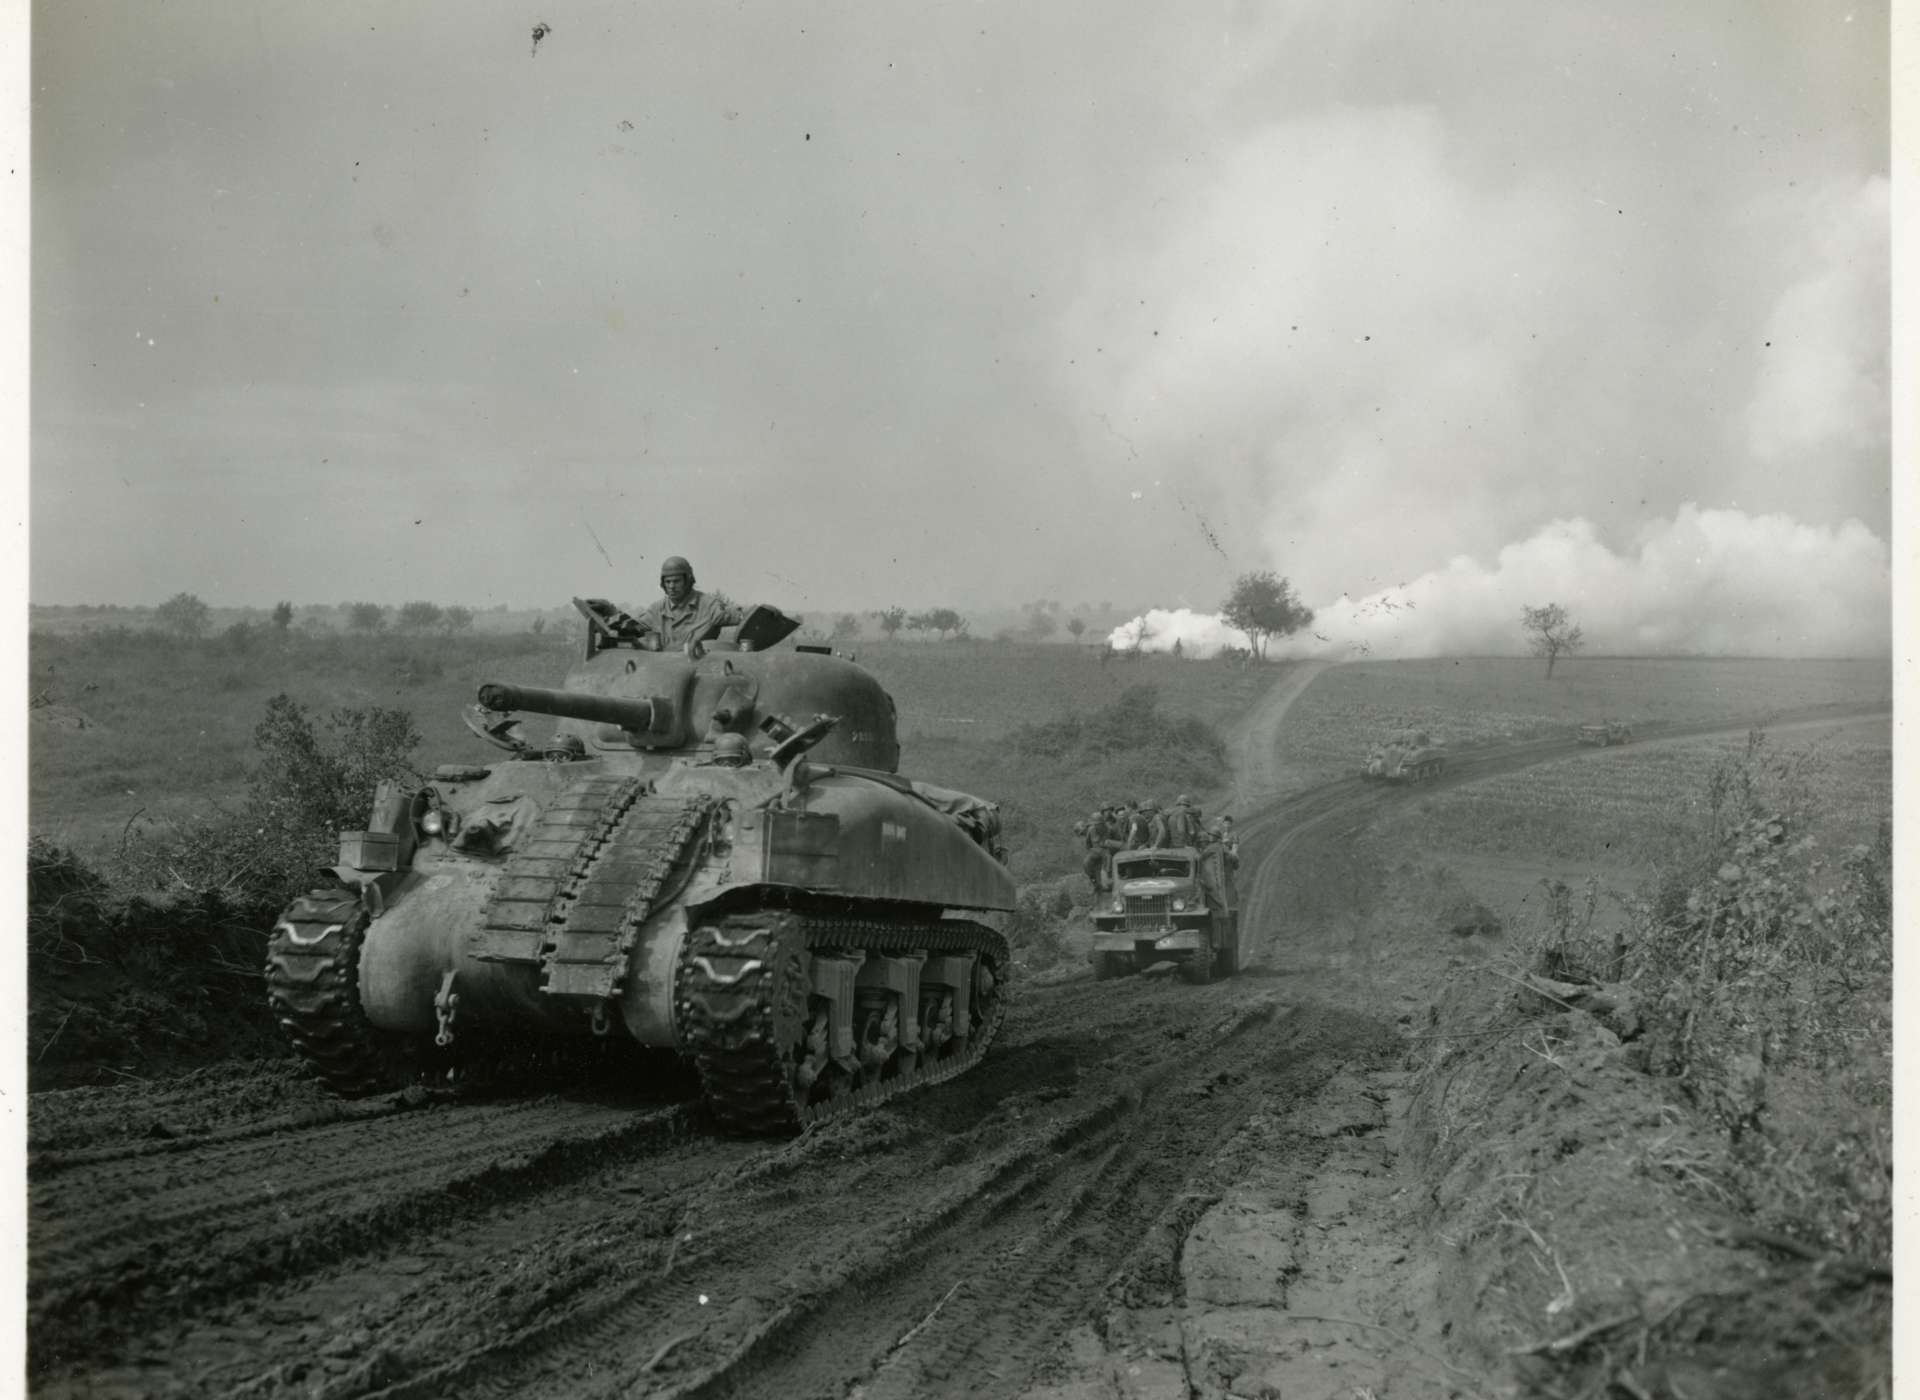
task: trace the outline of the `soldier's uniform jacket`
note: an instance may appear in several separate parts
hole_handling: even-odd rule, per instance
[[[1165,834],[1165,844],[1178,847],[1193,847],[1199,844],[1200,825],[1191,809],[1175,806],[1162,817]]]
[[[725,626],[736,626],[744,620],[741,611],[695,588],[679,605],[662,596],[639,614],[639,621],[658,635],[662,649],[682,646],[693,640],[709,641]]]

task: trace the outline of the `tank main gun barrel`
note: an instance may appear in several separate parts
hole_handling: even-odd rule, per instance
[[[484,683],[479,687],[478,699],[481,706],[492,711],[522,711],[614,725],[624,729],[645,733],[654,729],[657,721],[666,718],[667,702],[653,698],[625,698],[595,695],[573,691]]]

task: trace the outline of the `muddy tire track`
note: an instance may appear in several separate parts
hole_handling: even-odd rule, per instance
[[[503,1200],[565,1182],[606,1160],[670,1141],[688,1130],[686,1109],[538,1101],[516,1105],[440,1109],[225,1140],[170,1153],[73,1164],[28,1188],[32,1230],[29,1313],[35,1370],[97,1351],[108,1340],[250,1285],[293,1274],[492,1208]]]

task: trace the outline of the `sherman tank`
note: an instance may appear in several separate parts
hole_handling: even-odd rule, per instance
[[[965,1071],[985,1053],[1006,1009],[1009,947],[992,923],[1015,906],[994,804],[899,776],[895,704],[868,671],[820,646],[768,651],[799,623],[764,605],[712,640],[663,651],[642,624],[603,600],[575,599],[587,625],[585,655],[556,690],[483,683],[466,723],[498,751],[491,763],[441,766],[425,784],[382,783],[366,830],[344,833],[328,882],[289,907],[271,933],[266,979],[275,1019],[319,1078],[345,1096],[379,1092],[467,1055],[595,1037],[671,1051],[694,1065],[715,1121],[729,1132],[778,1133]]]
[[[1394,783],[1420,782],[1440,776],[1444,772],[1447,756],[1444,747],[1431,739],[1427,732],[1419,730],[1402,730],[1391,733],[1371,748],[1362,770],[1362,777]]]

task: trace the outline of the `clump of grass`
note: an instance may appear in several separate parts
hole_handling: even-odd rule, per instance
[[[1147,750],[1183,758],[1205,772],[1208,782],[1223,777],[1227,756],[1225,743],[1212,727],[1194,715],[1172,715],[1161,709],[1158,689],[1150,684],[1131,685],[1110,704],[1087,713],[1069,712],[1048,721],[1024,725],[1014,730],[1009,740],[1017,750],[1032,757],[1077,764],[1103,761],[1125,754]]]
[[[112,863],[116,882],[134,890],[217,897],[231,904],[254,907],[277,906],[305,886],[315,868],[330,864],[337,831],[363,826],[381,779],[420,777],[410,758],[421,737],[406,711],[382,707],[338,707],[319,725],[305,707],[284,694],[271,698],[252,736],[256,758],[245,801],[236,808],[211,807],[186,819],[129,830]]]
[[[1006,933],[1017,957],[1031,968],[1043,968],[1057,964],[1070,953],[1065,936],[1067,922],[1077,909],[1067,879],[1060,879],[1023,886],[1018,892],[1016,906],[1007,926]]]

